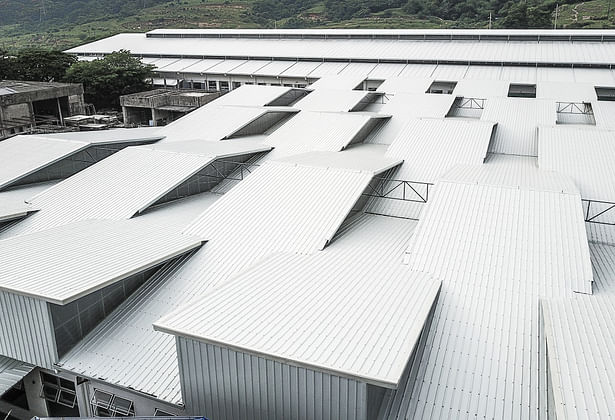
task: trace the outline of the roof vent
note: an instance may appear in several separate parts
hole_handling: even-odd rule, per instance
[[[615,87],[602,87],[596,86],[595,89],[597,96],[598,100],[601,101],[615,101]]]
[[[531,98],[536,98],[536,84],[515,84],[511,83],[509,86],[508,97]]]
[[[435,94],[452,94],[458,82],[452,81],[441,81],[435,80],[437,81],[433,81],[426,93]]]

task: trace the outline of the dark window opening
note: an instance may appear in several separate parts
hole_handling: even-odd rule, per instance
[[[437,81],[433,81],[426,93],[433,94],[452,94],[456,86],[457,82],[453,81],[441,81],[435,80]]]
[[[531,98],[536,98],[536,84],[510,84],[509,86],[508,97]]]
[[[79,416],[79,408],[77,404],[77,400],[75,386],[74,382],[45,372],[41,372],[41,381],[42,385],[40,393],[41,398],[45,399],[50,417],[75,417]]]
[[[615,101],[615,87],[600,87],[596,86],[595,89],[597,95],[597,99],[600,101]]]

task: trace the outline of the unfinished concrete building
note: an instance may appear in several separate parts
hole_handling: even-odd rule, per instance
[[[0,140],[16,134],[32,131],[38,124],[50,124],[64,125],[64,117],[82,113],[84,109],[83,88],[82,84],[73,84],[45,82],[0,80]]]
[[[120,97],[120,103],[122,107],[124,122],[127,125],[149,125],[153,126],[164,125],[173,121],[217,98],[223,93],[219,92],[210,92],[194,90],[185,90],[179,91],[175,89],[155,89],[155,90],[126,95]]]

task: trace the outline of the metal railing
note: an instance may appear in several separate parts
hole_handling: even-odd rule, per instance
[[[615,226],[615,202],[611,202],[595,200],[583,199],[582,198],[582,202],[587,204],[587,208],[585,209],[585,213],[584,218],[586,223],[592,223],[604,225]],[[612,215],[613,222],[608,222],[596,220],[600,217],[607,215]],[[595,208],[598,204],[601,209],[594,213],[592,213],[591,209],[593,203]]]
[[[373,179],[381,181],[374,187],[371,183],[368,187],[368,191],[363,193],[364,196],[404,201],[423,203],[428,203],[430,188],[435,184],[431,183],[423,182],[381,178],[377,177]]]

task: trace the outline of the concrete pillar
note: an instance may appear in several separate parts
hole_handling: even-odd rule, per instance
[[[155,108],[151,108],[151,113],[153,122],[153,126],[157,126],[157,113]]]
[[[60,123],[63,127],[64,126],[64,122],[62,112],[61,106],[60,99],[58,96],[56,99],[58,111],[58,114],[60,119]]]
[[[24,377],[24,388],[29,408],[32,413],[40,417],[48,417],[48,411],[46,402],[40,395],[42,384],[38,368],[34,370]]]

